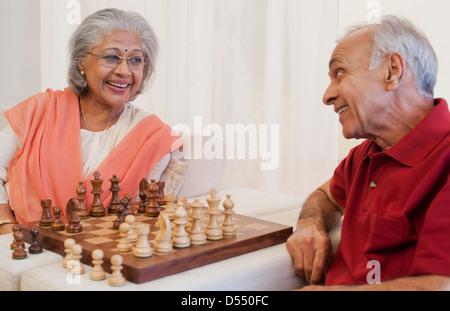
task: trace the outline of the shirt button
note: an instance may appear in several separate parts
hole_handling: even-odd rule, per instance
[[[375,181],[372,181],[370,184],[370,188],[375,189],[377,185]]]

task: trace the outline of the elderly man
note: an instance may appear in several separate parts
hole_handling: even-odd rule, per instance
[[[310,195],[302,209],[294,234],[288,239],[287,248],[294,261],[296,271],[312,285],[303,289],[334,290],[450,290],[450,115],[447,103],[442,99],[434,99],[433,90],[436,81],[437,63],[435,54],[427,39],[407,21],[388,15],[379,24],[354,27],[336,46],[329,63],[330,84],[323,98],[325,104],[333,107],[338,114],[345,138],[366,138],[364,142],[352,150],[336,169],[332,178]],[[337,223],[344,214],[341,241],[334,257],[327,230]]]

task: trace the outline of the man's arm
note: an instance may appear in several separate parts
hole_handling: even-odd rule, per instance
[[[311,284],[321,284],[325,279],[327,270],[332,258],[332,245],[327,233],[328,229],[335,225],[342,217],[344,210],[332,197],[330,191],[330,180],[313,192],[302,207],[296,230],[287,241],[286,247],[293,260],[298,274]]]
[[[421,275],[417,276],[409,276],[382,282],[379,284],[350,285],[350,286],[343,285],[327,286],[306,286],[301,289],[303,291],[450,291],[450,277],[437,275]]]

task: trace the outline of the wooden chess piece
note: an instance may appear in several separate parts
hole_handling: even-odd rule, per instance
[[[11,251],[12,250],[15,250],[17,246],[17,241],[15,239],[15,235],[14,235],[16,231],[21,231],[21,226],[19,224],[15,224],[12,228],[13,241],[10,246]]]
[[[103,192],[102,187],[103,180],[101,179],[100,178],[100,174],[97,170],[94,173],[94,179],[90,181],[92,185],[93,188],[91,192],[94,195],[92,204],[89,211],[89,215],[95,217],[101,217],[106,215],[106,209],[105,209],[101,200],[100,196]]]
[[[156,227],[160,229],[155,239],[155,246],[154,248],[156,252],[163,253],[167,253],[173,250],[171,238],[172,240],[171,225],[169,218],[165,213],[166,212],[161,212],[156,223]]]
[[[75,243],[72,247],[72,259],[66,264],[69,269],[68,273],[71,274],[76,275],[80,275],[85,273],[85,269],[83,264],[81,263],[82,253],[82,249],[81,245]]]
[[[85,219],[89,218],[89,213],[85,205],[86,195],[87,190],[86,189],[84,186],[83,181],[81,181],[80,180],[79,185],[76,190],[77,195],[76,197],[78,205],[78,213],[81,219]]]
[[[224,236],[235,236],[237,233],[236,227],[233,221],[232,216],[234,213],[233,209],[234,207],[234,203],[231,199],[231,195],[227,193],[227,198],[224,200],[223,204],[225,217],[223,222],[222,224],[222,228]]]
[[[128,239],[128,233],[130,229],[130,225],[128,223],[124,222],[125,223],[120,224],[119,230],[121,239],[120,239],[116,249],[118,252],[128,252],[132,251],[132,246],[129,240]]]
[[[133,251],[134,255],[135,256],[141,258],[151,257],[153,253],[153,251],[148,240],[148,236],[150,232],[150,226],[145,224],[142,224],[137,226],[138,236],[138,240],[136,245]]]
[[[165,195],[166,208],[165,211],[170,220],[173,220],[175,211],[176,210],[174,202],[175,196],[174,198],[174,193],[169,193]]]
[[[48,199],[46,200],[41,200],[42,213],[41,218],[39,222],[39,226],[46,227],[50,227],[53,220],[52,219],[51,212],[50,210],[52,201]]]
[[[125,222],[129,224],[130,228],[128,232],[128,240],[132,243],[136,243],[138,239],[138,236],[135,230],[135,223],[136,219],[134,215],[127,215],[125,218]]]
[[[28,257],[27,252],[25,249],[25,245],[24,240],[23,242],[24,237],[22,232],[18,230],[14,233],[14,237],[16,241],[16,247],[13,253],[12,254],[12,258],[15,259],[24,259]]]
[[[217,193],[216,189],[212,189],[210,193],[211,197],[206,198],[209,207],[206,213],[210,215],[209,220],[205,232],[206,236],[208,240],[221,240],[223,237],[223,232],[220,226],[218,225],[217,220],[218,215],[221,213],[219,206],[221,199],[217,197]]]
[[[112,197],[108,207],[108,214],[115,214],[116,212],[116,207],[120,205],[119,191],[121,190],[119,186],[120,179],[119,177],[118,179],[116,175],[112,175],[114,176],[109,180],[111,184],[110,190],[112,194]]]
[[[194,199],[194,203],[191,204],[192,210],[191,216],[193,220],[192,225],[190,229],[189,237],[192,245],[202,245],[206,243],[206,236],[201,228],[202,210],[204,206],[203,205],[198,199]]]
[[[159,193],[159,189],[157,184],[153,178],[148,188],[149,196],[150,199],[148,205],[146,212],[146,216],[151,217],[158,217],[161,211],[161,210],[157,202],[157,200]]]
[[[30,231],[32,239],[32,242],[28,249],[28,252],[31,254],[39,254],[43,252],[43,248],[42,247],[39,243],[38,241],[39,231],[37,228],[31,228]]]
[[[148,191],[149,183],[147,179],[148,178],[142,178],[139,184],[139,193],[143,191],[146,192]]]
[[[67,226],[66,227],[66,232],[69,233],[78,233],[82,232],[82,225],[80,224],[81,220],[78,214],[77,207],[77,203],[75,198],[70,198],[66,206],[66,214],[68,222]]]
[[[139,193],[139,197],[140,199],[139,204],[137,212],[139,214],[145,214],[148,206],[147,203],[147,196],[148,192],[146,191],[142,191]]]
[[[116,218],[113,222],[113,229],[119,229],[120,225],[125,221],[124,213],[124,209],[123,205],[120,205],[116,207],[116,213],[117,217]]]
[[[66,254],[63,260],[62,265],[64,268],[68,268],[68,263],[71,259],[72,261],[72,248],[75,244],[76,243],[74,239],[70,238],[69,238],[64,241],[64,246],[65,250],[64,251]]]
[[[121,272],[122,268],[123,258],[120,254],[116,254],[111,257],[111,270],[113,271],[108,280],[108,284],[112,286],[121,286],[125,284],[126,280],[123,276]]]
[[[166,205],[164,189],[165,187],[165,183],[164,181],[160,181],[155,183],[157,184],[159,191],[158,189],[158,194],[157,199],[156,199],[159,206],[164,206]]]
[[[185,229],[185,226],[188,222],[188,218],[187,220],[188,215],[183,203],[179,201],[176,208],[174,216],[174,223],[176,226],[175,230],[173,230],[173,246],[176,248],[186,248],[190,246],[190,240],[188,234]]]
[[[106,277],[106,273],[103,268],[102,266],[104,254],[102,250],[100,249],[95,249],[92,253],[92,259],[93,267],[91,271],[90,272],[89,276],[91,280],[104,280]]]
[[[123,204],[126,211],[126,215],[134,215],[135,213],[133,209],[131,204],[133,200],[133,199],[132,195],[128,193],[124,195],[124,199],[120,202]],[[124,200],[127,202],[121,202],[124,201]]]
[[[51,225],[51,229],[55,231],[61,231],[65,229],[65,226],[61,219],[61,208],[57,206],[53,207],[53,221]]]

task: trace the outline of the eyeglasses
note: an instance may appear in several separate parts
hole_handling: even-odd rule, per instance
[[[147,62],[147,59],[143,57],[137,56],[132,56],[127,58],[114,54],[102,54],[100,55],[88,52],[88,54],[99,57],[101,60],[102,64],[106,67],[112,68],[116,68],[121,62],[122,60],[126,60],[129,66],[132,70],[141,70]]]

